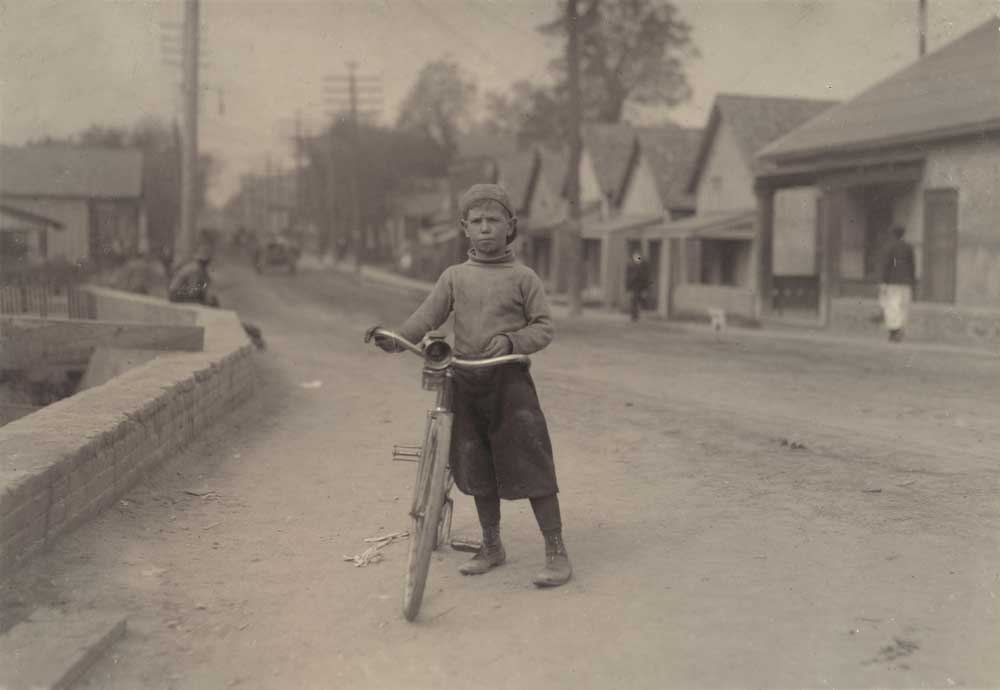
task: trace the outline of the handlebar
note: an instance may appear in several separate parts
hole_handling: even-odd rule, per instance
[[[449,365],[468,369],[485,368],[515,362],[524,364],[529,367],[531,362],[527,355],[519,354],[511,354],[476,360],[464,359],[453,356],[449,353],[444,362],[433,362],[439,367]],[[365,333],[365,343],[369,342],[377,335],[391,338],[405,349],[422,358],[428,359],[428,354],[424,348],[407,340],[397,333],[381,328],[374,328]]]

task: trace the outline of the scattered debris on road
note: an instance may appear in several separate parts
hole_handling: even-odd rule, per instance
[[[805,444],[800,442],[783,438],[779,440],[782,447],[786,447],[792,450],[806,450],[807,448]]]
[[[356,567],[364,567],[371,564],[379,562],[384,558],[380,551],[391,544],[409,537],[409,533],[404,531],[376,537],[367,538],[363,541],[373,544],[360,554],[352,556],[344,556],[343,560],[349,562],[353,562]]]
[[[312,381],[304,382],[300,384],[300,387],[307,389],[317,389],[323,386],[323,382],[320,380],[314,380]]]
[[[220,496],[217,491],[209,490],[198,490],[186,489],[184,493],[201,498],[204,500],[218,500]]]

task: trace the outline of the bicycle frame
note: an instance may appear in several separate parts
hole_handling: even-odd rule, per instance
[[[432,551],[450,540],[453,501],[448,494],[454,483],[449,463],[453,410],[453,367],[482,368],[515,362],[531,366],[527,355],[507,355],[480,360],[464,360],[453,355],[451,348],[438,333],[428,334],[421,346],[411,343],[397,334],[379,327],[366,332],[365,341],[369,342],[376,335],[392,338],[399,345],[424,359],[422,381],[424,389],[436,391],[435,406],[428,412],[423,444],[419,446],[393,446],[393,460],[419,462],[410,511],[413,527],[410,537],[410,553],[404,593],[404,616],[411,621],[416,617],[421,603]],[[468,550],[468,544],[457,548],[463,550]]]

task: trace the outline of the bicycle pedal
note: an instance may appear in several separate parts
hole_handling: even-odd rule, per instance
[[[454,538],[451,542],[451,548],[457,551],[474,552],[478,552],[482,546],[481,541],[477,540],[462,538]]]
[[[394,445],[392,451],[392,457],[393,461],[419,462],[422,451],[422,446]]]

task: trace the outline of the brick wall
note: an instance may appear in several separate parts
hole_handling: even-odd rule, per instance
[[[168,309],[177,310],[174,323],[192,323],[205,326],[205,352],[195,353],[169,353],[128,371],[102,385],[81,392],[0,428],[0,579],[57,539],[113,504],[147,472],[185,447],[199,432],[252,397],[256,386],[252,351],[235,312],[175,305],[99,288],[97,316],[150,313],[154,323],[170,323]]]

